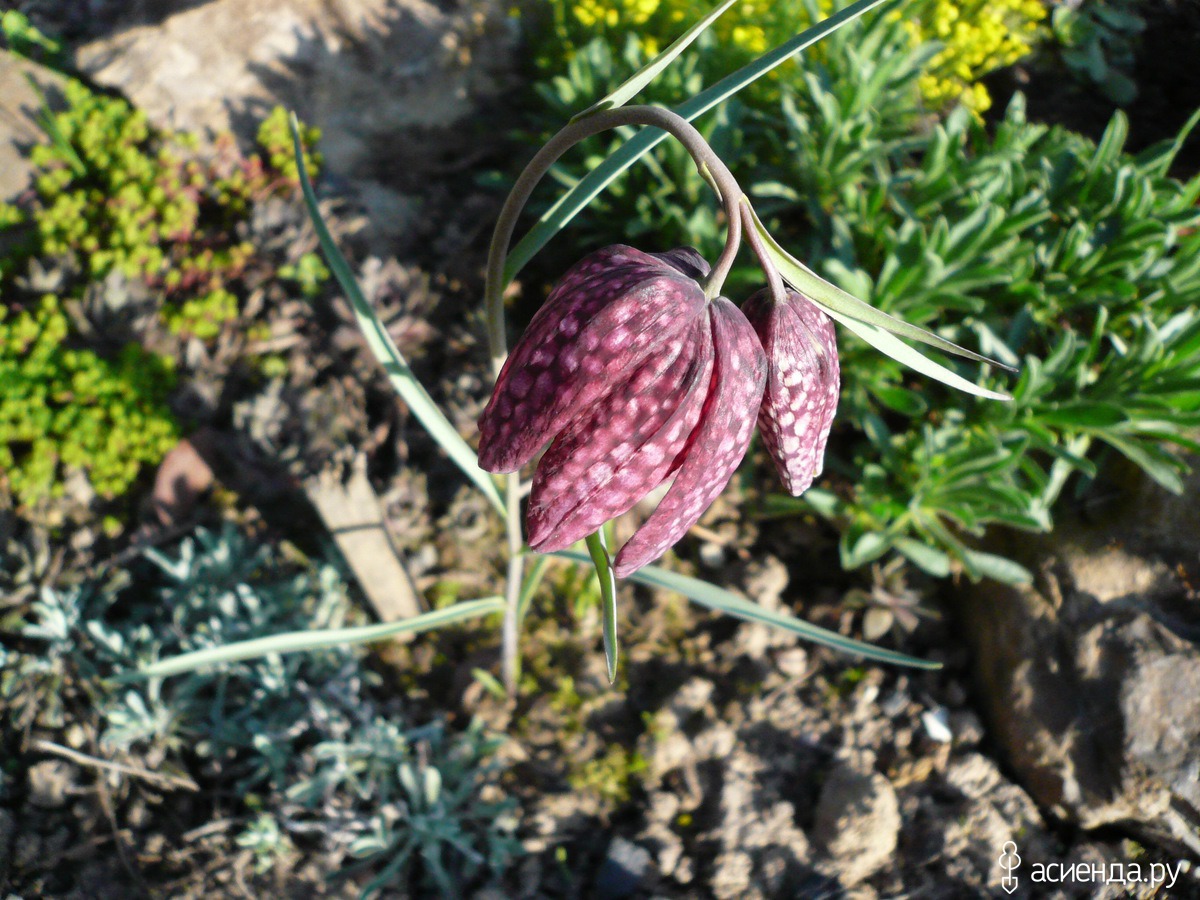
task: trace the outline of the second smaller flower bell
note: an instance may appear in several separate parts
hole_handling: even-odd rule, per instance
[[[768,289],[762,289],[745,302],[743,310],[756,332],[766,353],[768,372],[758,423],[762,439],[784,484],[792,495],[798,496],[808,489],[822,470],[825,449],[836,410],[840,388],[840,368],[837,356],[835,331],[830,317],[808,298],[788,288],[781,303],[773,300]]]

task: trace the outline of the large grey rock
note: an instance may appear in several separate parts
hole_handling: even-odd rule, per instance
[[[1115,824],[1170,849],[1200,855],[1200,646],[1200,607],[1171,560],[1171,549],[1147,522],[1143,497],[1103,527],[1068,526],[1060,536],[1039,546],[1027,541],[1025,562],[1040,575],[1032,587],[1014,588],[985,583],[964,589],[956,602],[973,655],[980,693],[994,736],[1023,785],[1039,805],[1062,819],[1088,829]],[[1150,494],[1157,511],[1186,509]],[[1191,535],[1194,560],[1196,533]]]
[[[51,104],[60,96],[63,78],[60,74],[0,49],[0,202],[10,202],[29,186],[33,170],[28,161],[28,147],[47,140],[36,119],[44,99]],[[31,78],[37,89],[30,84]]]
[[[482,0],[450,12],[425,0],[214,0],[146,25],[134,25],[81,47],[75,62],[101,84],[119,88],[160,125],[200,132],[231,129],[248,144],[261,118],[275,103],[287,106],[324,132],[321,148],[332,171],[345,176],[370,177],[382,166],[402,167],[423,150],[417,137],[422,129],[452,126],[471,114],[479,97],[496,89],[496,74],[511,44],[502,10]]]

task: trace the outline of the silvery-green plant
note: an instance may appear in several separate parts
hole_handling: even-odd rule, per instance
[[[243,646],[264,634],[269,641],[288,628],[341,626],[356,610],[334,564],[300,564],[269,544],[251,540],[229,526],[218,532],[200,530],[175,547],[145,551],[146,562],[124,578],[60,589],[45,587],[29,605],[18,649],[0,651],[0,686],[48,725],[60,724],[60,690],[68,684],[96,715],[100,752],[117,760],[155,760],[160,771],[191,765],[227,791],[258,796],[249,807],[255,814],[235,840],[251,853],[260,874],[291,853],[316,847],[338,860],[354,859],[345,872],[371,871],[362,895],[424,882],[450,895],[449,885],[466,885],[497,875],[521,850],[513,835],[515,803],[501,792],[495,754],[501,742],[474,723],[459,734],[439,721],[419,726],[409,721],[405,706],[380,692],[377,678],[362,664],[363,650],[342,642],[305,654],[260,654],[191,670],[171,679],[138,677],[140,672],[183,651],[218,655],[227,643]],[[128,604],[130,593],[154,602]],[[368,839],[383,834],[381,845]]]
[[[494,782],[499,769],[490,761],[500,741],[487,736],[477,722],[462,733],[451,735],[440,721],[406,731],[390,720],[374,719],[340,740],[323,742],[312,751],[316,763],[310,774],[287,790],[290,807],[311,810],[330,806],[331,797],[343,798],[326,816],[341,822],[333,840],[353,860],[341,871],[344,876],[368,869],[374,876],[361,888],[364,897],[388,885],[418,883],[445,896],[460,896],[465,886],[480,876],[499,876],[522,851],[516,836],[516,801],[503,796]],[[298,821],[305,813],[293,812],[292,817]]]
[[[241,832],[236,839],[237,845],[252,852],[254,856],[254,870],[260,875],[270,871],[282,857],[295,852],[295,846],[274,816],[268,813],[262,813]]]

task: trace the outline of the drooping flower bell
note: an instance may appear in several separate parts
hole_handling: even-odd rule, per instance
[[[759,340],[745,316],[726,298],[706,299],[700,280],[710,269],[698,252],[686,247],[655,255],[617,244],[591,254],[566,273],[534,318],[503,367],[491,399],[480,420],[479,465],[492,473],[518,470],[552,439],[534,475],[526,517],[529,546],[542,553],[565,548],[628,509],[674,474],[674,481],[657,508],[615,557],[614,570],[623,577],[660,556],[695,523],[728,482],[746,452],[762,398],[768,368]]]
[[[830,317],[813,302],[798,292],[787,288],[783,302],[775,302],[766,288],[752,296],[743,306],[743,311],[758,335],[768,360],[768,373],[758,424],[763,441],[783,482],[792,495],[798,496],[808,489],[822,470],[825,449],[836,410],[840,386],[840,369],[837,356],[835,331]]]

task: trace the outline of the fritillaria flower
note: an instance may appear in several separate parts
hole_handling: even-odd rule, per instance
[[[652,255],[619,244],[595,252],[573,267],[558,283],[503,366],[492,398],[480,419],[479,465],[491,472],[515,472],[552,439],[534,474],[526,517],[529,547],[542,553],[565,548],[621,514],[673,475],[674,480],[656,509],[614,558],[614,572],[623,577],[658,557],[685,534],[727,484],[747,450],[767,378],[767,362],[758,337],[744,315],[726,298],[707,299],[699,280],[708,274],[708,264],[690,247]]]
[[[793,290],[786,290],[783,301],[775,302],[766,288],[752,296],[743,306],[743,311],[758,335],[768,359],[768,373],[758,424],[763,441],[784,484],[792,495],[798,496],[808,489],[822,470],[824,453],[836,410],[840,386],[840,374],[833,323],[828,315],[809,299]]]

